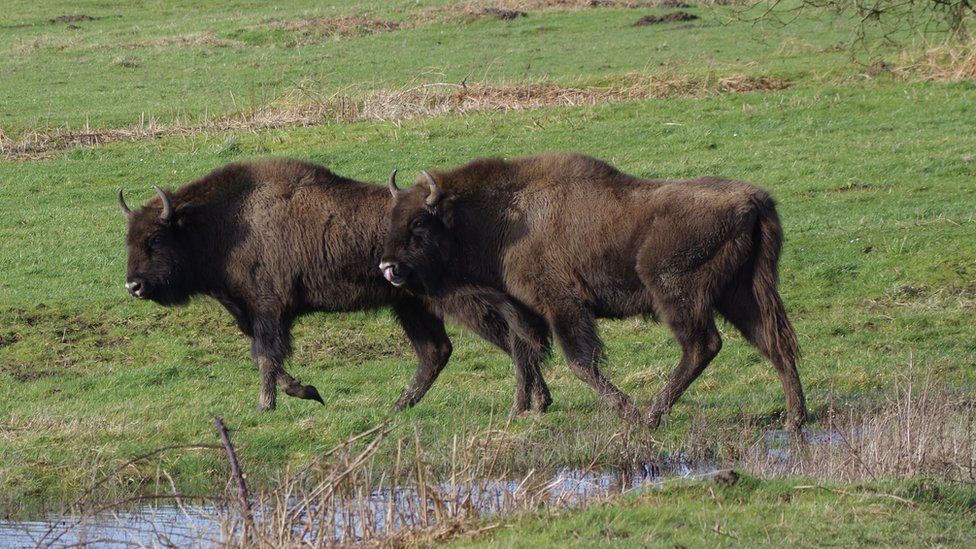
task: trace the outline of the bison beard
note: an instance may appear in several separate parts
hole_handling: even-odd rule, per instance
[[[627,420],[641,421],[653,428],[718,353],[722,343],[713,318],[718,311],[774,364],[787,396],[787,428],[797,430],[806,418],[806,406],[796,366],[798,344],[775,284],[782,232],[772,198],[764,191],[744,183],[713,178],[684,181],[645,180],[626,175],[598,159],[567,153],[555,153],[513,160],[481,159],[448,172],[425,173],[410,190],[390,189],[394,197],[381,266],[412,291],[434,295],[447,292],[458,282],[493,287],[510,295],[544,318],[563,350],[572,371],[592,387]],[[630,398],[602,375],[599,369],[603,348],[597,333],[596,317],[622,318],[642,314],[665,322],[682,348],[681,361],[642,417]]]
[[[447,362],[452,349],[441,318],[445,316],[468,328],[511,355],[516,367],[516,394],[512,412],[543,411],[552,401],[540,369],[550,350],[549,333],[544,321],[504,294],[493,289],[468,286],[434,299],[421,299],[391,287],[374,269],[380,254],[389,200],[383,188],[339,177],[323,167],[297,161],[273,160],[230,164],[169,194],[157,188],[157,195],[142,208],[131,211],[119,191],[119,206],[128,220],[128,267],[126,288],[133,296],[167,305],[184,304],[195,294],[213,296],[232,314],[243,333],[252,338],[252,358],[261,375],[260,410],[275,409],[277,388],[291,396],[324,402],[317,389],[293,378],[282,366],[291,352],[291,326],[297,317],[315,311],[356,311],[391,306],[420,361],[412,380],[396,402],[397,410],[415,404],[423,397]]]

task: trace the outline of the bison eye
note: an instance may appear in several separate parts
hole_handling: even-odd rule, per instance
[[[151,248],[156,248],[160,245],[161,239],[159,235],[152,235],[148,240],[148,246]]]

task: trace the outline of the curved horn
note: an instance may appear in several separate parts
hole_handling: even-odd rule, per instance
[[[120,208],[124,216],[127,218],[131,217],[132,212],[125,202],[123,195],[123,190],[120,188],[118,192],[118,200]]]
[[[427,180],[429,188],[429,194],[425,201],[428,206],[435,206],[440,200],[442,193],[433,176],[428,171],[421,171]]]
[[[172,206],[168,197],[157,185],[153,185],[153,187],[159,196],[162,202],[162,211],[160,215],[160,219],[165,222],[171,221],[173,211]]]
[[[395,198],[397,197],[400,191],[397,186],[395,180],[398,169],[394,169],[391,174],[388,181],[388,185],[391,195]]]

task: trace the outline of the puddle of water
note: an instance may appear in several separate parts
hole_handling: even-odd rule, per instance
[[[80,519],[76,516],[49,516],[37,520],[23,521],[0,520],[0,547],[13,548],[74,546],[115,548],[128,547],[210,547],[220,542],[220,521],[215,507],[202,505],[168,506],[148,506],[131,510],[100,514]]]
[[[431,523],[434,501],[446,508],[446,516],[459,516],[467,509],[475,509],[480,516],[504,514],[516,509],[525,497],[533,497],[551,507],[575,507],[605,496],[626,493],[661,485],[669,479],[706,477],[722,468],[719,463],[708,461],[691,461],[683,453],[624,471],[590,471],[567,469],[557,471],[547,483],[544,492],[534,488],[529,495],[518,480],[488,480],[455,484],[447,482],[435,485],[436,495],[420,495],[415,489],[395,486],[372,491],[360,504],[351,499],[335,499],[324,505],[309,504],[297,499],[288,501],[296,537],[310,542],[322,538],[336,542],[354,542],[367,536],[369,532],[393,532]],[[160,546],[207,547],[220,544],[223,540],[221,512],[211,505],[170,505],[147,507],[84,518],[53,515],[30,521],[0,520],[0,547],[25,547],[77,545],[104,547]],[[787,466],[796,456],[797,441],[786,431],[768,431],[762,440],[764,454],[769,461]],[[842,442],[841,433],[804,432],[807,443],[833,445]],[[259,507],[255,511],[255,520],[260,522],[262,511]]]
[[[206,547],[221,544],[222,536],[220,512],[213,505],[152,506],[87,517],[53,515],[30,521],[0,520],[0,547],[25,547],[77,545],[107,548],[157,546]],[[365,506],[347,505],[350,500],[335,500],[327,510],[310,505],[303,509],[304,502],[296,500],[290,503],[296,510],[294,528],[309,542],[323,536],[334,541],[352,541],[363,538],[367,529],[373,532],[396,531],[410,528],[425,521],[423,513],[432,512],[430,495],[425,499],[412,488],[390,487],[371,492]],[[566,469],[558,471],[546,485],[545,498],[550,505],[572,507],[607,495],[625,493],[660,484],[667,479],[706,474],[717,469],[713,463],[693,463],[680,456],[641,466],[631,471],[598,472]],[[449,517],[465,508],[473,508],[483,515],[502,514],[516,508],[523,488],[518,480],[493,480],[460,484],[442,483],[437,486],[438,500],[447,504]],[[319,520],[322,516],[330,517],[326,524],[309,524],[309,520]],[[255,518],[260,521],[261,509],[255,509]],[[323,526],[332,531],[321,532]]]
[[[802,451],[804,447],[817,446],[833,447],[843,443],[846,437],[851,436],[856,437],[861,434],[856,431],[845,433],[836,430],[826,431],[815,431],[811,429],[803,429],[802,438],[798,439],[794,434],[784,430],[770,430],[765,433],[762,440],[762,451],[766,459],[771,464],[786,468],[799,458],[798,451]]]

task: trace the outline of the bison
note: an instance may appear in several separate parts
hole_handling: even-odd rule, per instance
[[[195,295],[212,296],[230,312],[242,332],[252,339],[251,353],[261,377],[259,410],[275,409],[277,386],[290,396],[324,402],[314,386],[301,384],[282,367],[290,352],[290,328],[297,317],[315,311],[357,311],[390,306],[420,360],[415,375],[396,403],[397,410],[419,402],[448,361],[452,348],[442,320],[445,315],[507,352],[515,363],[517,384],[513,414],[533,409],[543,411],[552,402],[540,368],[549,351],[549,333],[544,321],[498,290],[459,285],[459,291],[434,298],[419,298],[389,285],[375,269],[381,250],[390,202],[384,188],[343,178],[320,166],[293,160],[265,160],[229,164],[172,192],[160,190],[142,209],[129,210],[119,189],[118,202],[128,221],[128,267],[125,287],[132,296],[166,305],[182,305]]]
[[[783,234],[770,194],[746,183],[716,178],[675,181],[643,179],[628,175],[595,158],[569,153],[552,153],[512,160],[480,159],[449,171],[424,172],[415,186],[405,191],[389,186],[394,197],[380,269],[391,283],[421,295],[440,296],[459,283],[493,287],[508,294],[546,320],[574,372],[625,418],[656,428],[678,398],[701,373],[720,350],[721,340],[714,318],[717,310],[774,364],[787,397],[787,428],[797,430],[806,418],[805,400],[796,366],[798,343],[777,290],[777,266]],[[629,398],[599,371],[602,349],[595,318],[627,318],[638,314],[664,321],[682,348],[680,362],[643,417]]]

